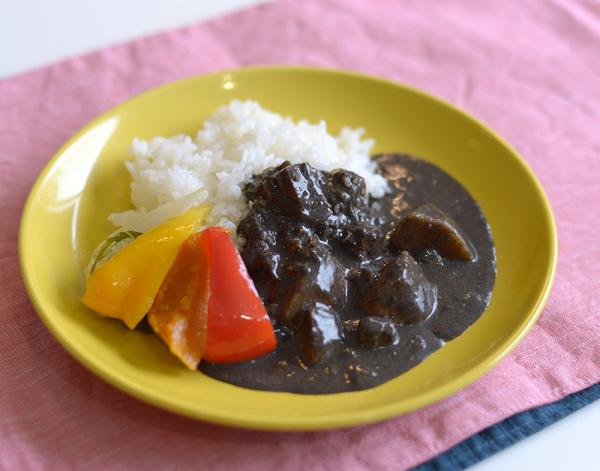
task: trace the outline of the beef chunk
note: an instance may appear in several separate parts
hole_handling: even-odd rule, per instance
[[[317,363],[333,350],[336,345],[343,340],[341,325],[337,314],[321,303],[314,303],[307,307],[303,313],[303,323],[299,335],[299,345],[302,358],[306,363],[311,364]]]
[[[345,270],[334,257],[325,253],[319,263],[311,264],[296,263],[287,266],[286,286],[281,287],[285,291],[281,297],[277,317],[279,322],[292,328],[296,328],[301,320],[301,314],[307,301],[316,301],[330,306],[343,305],[346,299],[347,291],[347,283]]]
[[[415,251],[426,248],[432,248],[436,250],[443,256],[449,259],[458,259],[470,261],[475,258],[475,251],[468,239],[461,234],[461,230],[451,218],[432,204],[427,204],[415,209],[400,220],[389,234],[389,245],[390,249],[398,251],[404,250]]]
[[[286,228],[286,229],[281,238],[281,242],[283,242],[285,249],[297,255],[303,255],[300,253],[313,245],[317,242],[311,229],[305,225],[301,224],[296,224]]]
[[[331,206],[336,214],[344,214],[349,217],[360,221],[366,218],[369,212],[368,205],[368,199],[366,193],[366,185],[364,179],[353,172],[341,169],[337,169],[328,174],[324,188],[324,192]]]
[[[266,222],[267,216],[265,209],[257,206],[238,225],[238,231],[239,235],[247,240],[252,240],[252,244],[247,244],[241,252],[244,263],[248,271],[255,281],[256,287],[263,296],[264,300],[268,301],[277,284],[280,280],[278,272],[280,257],[273,249],[276,244],[277,236],[276,231]]]
[[[272,176],[292,164],[288,161],[284,161],[280,166],[268,168],[260,174],[252,176],[243,190],[248,201],[254,202],[268,198],[269,192],[269,186],[267,183]]]
[[[366,224],[356,224],[349,228],[345,237],[342,242],[345,249],[351,254],[360,259],[365,259],[374,254],[379,247],[379,243],[382,239],[382,234],[377,226]]]
[[[388,319],[384,318],[369,316],[367,316],[360,319],[358,329],[360,345],[366,348],[373,348],[386,346],[398,343],[399,339],[399,335],[396,327],[394,323]]]
[[[288,165],[274,173],[271,178],[266,180],[270,197],[278,200],[283,214],[313,225],[324,223],[332,213],[330,206],[321,189],[322,173],[305,163],[294,165]]]
[[[421,268],[409,253],[405,251],[397,257],[387,261],[379,273],[369,293],[362,301],[362,306],[370,315],[389,318],[396,322],[403,324],[415,324],[426,320],[434,311],[437,300],[437,289],[425,276]]]
[[[333,212],[319,229],[319,235],[325,240],[347,243],[346,248],[355,255],[358,247],[374,232],[367,229],[368,234],[366,238],[359,231],[363,224],[368,225],[370,212],[364,179],[355,173],[345,170],[339,169],[328,173],[323,173],[323,181],[322,190]]]

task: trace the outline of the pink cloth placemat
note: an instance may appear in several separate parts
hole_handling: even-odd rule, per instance
[[[600,214],[600,4],[592,0],[512,1],[447,0],[443,2],[413,1],[308,1],[281,2],[254,8],[210,22],[154,36],[70,60],[0,82],[0,420],[0,468],[5,469],[323,469],[402,469],[421,463],[472,434],[516,412],[552,401],[600,380],[600,248],[596,228]],[[463,391],[426,409],[381,424],[320,433],[262,433],[219,427],[178,417],[138,402],[104,383],[75,362],[46,331],[28,300],[19,272],[17,249],[18,225],[26,195],[43,166],[67,138],[94,116],[134,94],[182,77],[238,66],[273,63],[310,64],[357,70],[405,82],[441,96],[478,116],[504,135],[524,156],[539,177],[551,200],[558,223],[560,254],[555,287],[541,319],[521,345],[492,372]]]

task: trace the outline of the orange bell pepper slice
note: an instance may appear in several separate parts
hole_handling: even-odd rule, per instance
[[[196,369],[202,358],[206,346],[208,310],[210,289],[209,284],[209,269],[207,255],[201,245],[200,234],[193,234],[181,246],[174,262],[166,275],[148,315],[149,323],[157,335],[162,338],[174,355],[180,359],[185,366],[192,370]]]

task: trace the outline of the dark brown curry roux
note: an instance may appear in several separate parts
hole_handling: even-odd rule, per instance
[[[382,173],[389,180],[392,191],[378,201],[367,198],[362,178],[348,171],[320,172],[305,164],[269,169],[248,183],[246,193],[251,209],[237,230],[247,240],[242,255],[259,293],[265,302],[277,333],[278,347],[273,353],[249,362],[219,365],[201,362],[201,371],[223,381],[248,388],[301,393],[331,393],[365,389],[381,384],[412,368],[475,322],[488,305],[495,280],[495,251],[490,229],[480,208],[463,186],[436,166],[406,155],[386,154],[375,157]],[[420,247],[415,241],[427,241],[429,247]]]

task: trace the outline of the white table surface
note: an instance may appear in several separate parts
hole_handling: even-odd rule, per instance
[[[0,79],[82,53],[138,37],[147,34],[193,23],[262,2],[257,0],[105,0],[101,1],[69,0],[0,0]],[[600,403],[595,403],[548,428],[487,459],[471,469],[487,471],[530,470],[600,469],[600,448],[597,438],[600,434]]]

